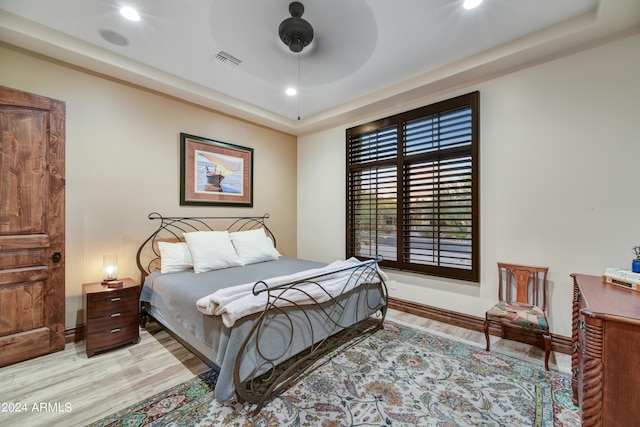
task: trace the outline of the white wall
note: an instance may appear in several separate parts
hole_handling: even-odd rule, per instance
[[[480,141],[481,209],[481,280],[478,284],[391,271],[390,296],[482,317],[497,295],[497,260],[550,267],[551,294],[550,319],[552,332],[570,337],[572,283],[569,273],[601,275],[606,267],[618,266],[630,268],[633,247],[640,243],[640,34],[451,92],[447,97],[480,90],[481,137]],[[298,141],[298,257],[327,261],[345,257],[345,129],[359,123],[349,123],[341,127],[302,137]],[[424,106],[441,98],[424,99]]]
[[[167,216],[186,215],[259,215],[270,213],[269,225],[277,237],[278,249],[287,256],[296,256],[296,141],[295,137],[89,73],[0,44],[0,85],[66,101],[66,327],[72,327],[84,323],[82,309],[82,284],[101,280],[102,256],[109,253],[119,254],[119,277],[141,278],[134,260],[138,247],[157,226],[146,218],[153,210]],[[254,208],[215,207],[180,207],[179,200],[180,131],[254,149]]]

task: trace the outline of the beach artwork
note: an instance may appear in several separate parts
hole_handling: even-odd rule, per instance
[[[180,151],[181,156],[180,173],[180,204],[184,205],[235,206],[249,207],[253,206],[253,148],[245,147],[182,133]]]
[[[196,181],[195,186],[195,191],[201,193],[216,193],[223,192],[228,194],[241,196],[243,193],[243,166],[244,162],[242,158],[212,153],[196,150],[195,152],[196,160],[195,165],[196,169],[195,176]]]

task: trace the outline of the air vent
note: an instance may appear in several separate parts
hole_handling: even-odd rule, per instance
[[[122,35],[114,31],[106,29],[100,29],[98,32],[102,38],[111,43],[120,46],[127,46],[129,43],[128,39]]]
[[[215,55],[213,59],[214,59],[231,67],[235,67],[239,65],[242,61],[227,53],[223,51],[221,51]]]

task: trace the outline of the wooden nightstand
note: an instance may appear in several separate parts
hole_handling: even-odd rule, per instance
[[[88,357],[92,357],[96,353],[130,343],[137,343],[139,338],[139,301],[140,285],[131,279],[123,279],[123,286],[118,288],[109,288],[99,282],[84,284],[83,288],[84,300],[83,298],[86,330],[85,336],[86,340],[86,352]]]

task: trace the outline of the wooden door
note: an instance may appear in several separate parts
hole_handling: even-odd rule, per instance
[[[64,102],[0,86],[0,367],[65,348],[65,299],[64,264],[65,223],[64,214],[65,154],[65,123],[66,115]]]

